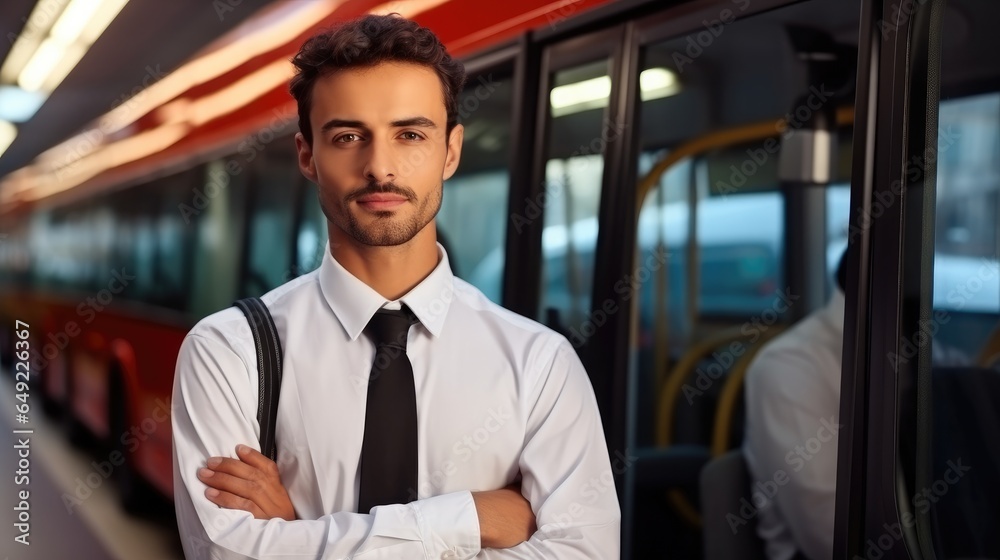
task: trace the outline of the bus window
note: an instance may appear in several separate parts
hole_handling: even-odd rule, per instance
[[[937,45],[932,40],[930,49],[940,48],[940,101],[932,104],[938,122],[929,122],[927,142],[906,155],[905,174],[909,182],[904,199],[902,295],[898,344],[887,357],[887,367],[899,375],[900,418],[896,419],[900,473],[906,492],[897,497],[899,515],[937,559],[1000,558],[1000,506],[995,498],[1000,494],[1000,458],[995,451],[1000,421],[995,409],[1000,399],[1000,138],[1000,94],[996,87],[1000,71],[994,55],[997,36],[989,21],[1000,14],[997,5],[957,0],[946,3]],[[873,201],[872,216],[888,206],[900,204],[890,191]],[[913,86],[920,89],[925,83],[921,77]],[[914,76],[930,73],[917,68]]]
[[[185,222],[196,226],[197,241],[194,248],[191,311],[194,318],[200,318],[231,305],[236,298],[239,284],[239,262],[242,246],[249,172],[230,164],[231,158],[210,161],[200,172],[200,188],[187,190],[187,199],[175,209]]]
[[[7,288],[22,287],[29,282],[30,261],[28,257],[31,253],[29,242],[30,221],[22,219],[11,224],[9,232],[0,233],[0,285]]]
[[[302,275],[317,269],[322,261],[328,239],[327,220],[320,207],[316,185],[306,180],[301,194],[300,217],[298,231],[296,239],[295,271],[296,275]]]
[[[293,241],[297,238],[293,234],[294,206],[302,179],[296,163],[296,156],[289,145],[273,146],[256,156],[254,163],[249,210],[248,245],[242,294],[259,296],[286,282],[292,276],[293,254]]]
[[[59,237],[55,217],[52,211],[41,210],[32,217],[30,225],[29,247],[33,254],[45,254],[47,259],[33,259],[30,274],[30,283],[42,289],[52,290],[56,285],[55,277],[56,265],[59,258],[58,241]],[[116,241],[120,241],[120,236]]]
[[[155,188],[161,192],[160,201],[155,217],[156,257],[156,295],[152,298],[152,302],[177,311],[187,312],[190,304],[191,261],[193,237],[193,227],[185,223],[183,214],[177,208],[190,197],[193,188],[200,185],[204,172],[201,166],[154,182]]]
[[[465,126],[461,162],[456,174],[445,183],[442,206],[436,220],[439,241],[448,252],[453,272],[474,285],[493,301],[500,304],[504,267],[509,185],[509,160],[512,101],[511,68],[501,67],[468,78],[467,85],[459,99],[459,122]]]
[[[831,294],[834,288],[834,273],[841,257],[846,249],[849,237],[850,197],[850,184],[835,184],[828,187],[826,193],[826,229],[827,251],[826,258],[827,270],[826,277],[827,281],[826,290],[827,297]]]
[[[114,199],[114,210],[116,217],[116,232],[117,242],[115,259],[116,265],[123,268],[135,276],[134,285],[129,286],[126,298],[142,301],[149,301],[155,292],[156,248],[155,215],[158,202],[158,193],[150,189],[148,185],[141,185],[123,193]]]
[[[566,332],[576,341],[590,334],[580,332],[590,313],[593,285],[593,263],[598,231],[597,217],[600,200],[605,144],[613,139],[606,129],[606,111],[612,82],[607,58],[555,71],[551,78],[551,89],[547,92],[549,121],[544,168],[545,174],[542,247],[541,287],[538,315],[540,320]]]
[[[116,264],[112,261],[115,232],[115,217],[110,207],[105,200],[98,200],[91,211],[93,241],[91,245],[91,254],[90,259],[94,266],[98,283],[106,283]],[[99,285],[98,290],[107,286]]]
[[[1000,93],[994,92],[962,98],[941,101],[939,119],[941,130],[950,134],[939,139],[939,149],[936,217],[933,308],[996,316],[1000,311],[999,281],[988,282],[981,290],[970,291],[968,296],[955,295],[964,282],[982,265],[993,265],[999,253],[998,208],[1000,201],[1000,124]],[[982,341],[966,340],[973,345],[964,349],[973,355]]]
[[[85,274],[83,261],[84,251],[81,233],[82,226],[80,213],[58,209],[46,215],[49,232],[38,244],[45,249],[49,258],[36,261],[36,272],[45,287],[63,291],[85,291],[89,289],[88,279]]]

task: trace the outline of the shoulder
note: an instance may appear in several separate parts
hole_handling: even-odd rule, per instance
[[[457,324],[461,325],[467,336],[489,341],[499,347],[529,376],[544,376],[555,366],[567,359],[573,369],[579,362],[574,349],[566,337],[545,325],[503,307],[490,300],[480,290],[463,280],[455,278],[455,299],[452,304]],[[583,368],[581,364],[578,369],[583,374]]]
[[[815,314],[807,317],[763,345],[748,368],[746,381],[748,390],[761,393],[780,393],[784,391],[800,391],[807,387],[825,388],[831,384],[839,386],[841,366],[840,344],[819,316]]]
[[[455,277],[455,308],[463,322],[470,321],[482,328],[488,329],[491,333],[503,339],[518,340],[548,347],[554,352],[556,346],[563,342],[569,344],[564,336],[543,324],[505,308],[486,297],[479,289],[465,281]]]

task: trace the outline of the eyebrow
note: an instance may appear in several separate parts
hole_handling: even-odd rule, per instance
[[[338,119],[331,119],[322,125],[321,130],[322,132],[326,132],[334,128],[368,128],[361,121]]]
[[[394,128],[413,127],[430,128],[436,128],[436,125],[430,118],[420,116],[393,121],[389,125]],[[325,132],[335,128],[354,128],[367,129],[368,127],[361,121],[341,119],[332,119],[323,124],[320,131]]]
[[[394,121],[390,123],[392,127],[396,128],[411,127],[436,128],[436,125],[430,118],[422,117],[416,117]]]

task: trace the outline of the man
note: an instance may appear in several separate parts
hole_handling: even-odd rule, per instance
[[[758,533],[765,542],[768,560],[828,560],[832,555],[834,525],[839,406],[840,398],[846,274],[845,259],[842,255],[836,274],[836,287],[828,303],[765,345],[747,370],[745,390],[747,421],[743,450],[751,474],[754,504],[758,509]],[[777,477],[787,477],[787,483],[776,487]],[[761,489],[776,488],[771,494]]]
[[[842,256],[836,272],[836,288],[827,304],[764,346],[747,371],[745,391],[747,420],[743,451],[751,474],[754,505],[758,507],[758,533],[765,542],[768,560],[826,560],[832,558],[836,492],[839,415],[844,327],[847,249]],[[960,351],[931,338],[932,364],[936,366],[966,366],[970,359]],[[904,385],[901,389],[904,393],[912,389]],[[779,478],[788,480],[779,486]],[[904,440],[901,445],[913,445]]]
[[[561,335],[493,304],[474,287],[453,276],[444,249],[436,242],[434,218],[442,201],[443,183],[458,167],[463,135],[456,108],[465,73],[429,30],[396,16],[368,16],[309,39],[293,60],[298,72],[290,88],[299,106],[298,163],[303,174],[317,185],[319,201],[328,221],[329,244],[320,268],[264,295],[284,348],[284,370],[277,419],[277,465],[258,452],[256,352],[245,317],[234,307],[205,318],[188,333],[177,361],[173,413],[175,503],[185,554],[190,558],[375,558],[618,559],[620,515],[607,449],[592,387],[571,345]]]

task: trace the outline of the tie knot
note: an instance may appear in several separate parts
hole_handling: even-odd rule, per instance
[[[417,322],[416,316],[404,305],[400,310],[379,309],[372,317],[363,331],[377,347],[392,346],[398,347],[405,351],[409,327]]]

